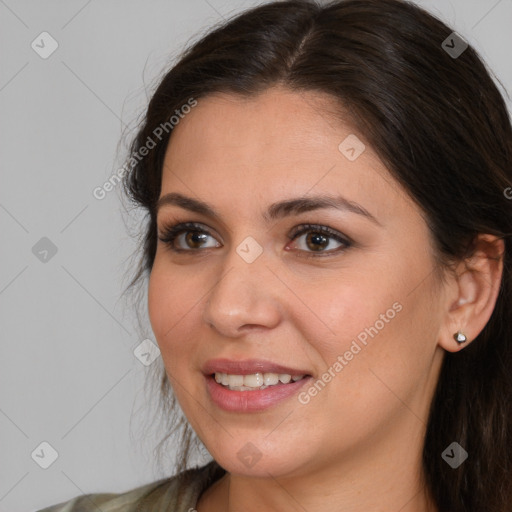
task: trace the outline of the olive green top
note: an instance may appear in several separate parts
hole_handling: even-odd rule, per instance
[[[176,475],[147,484],[122,493],[115,494],[111,493],[90,494],[78,496],[68,501],[42,509],[38,512],[97,512],[101,510],[101,512],[193,512],[203,491],[209,487],[226,473],[214,460],[203,466],[191,468]]]

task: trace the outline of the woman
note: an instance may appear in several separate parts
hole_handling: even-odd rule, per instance
[[[78,497],[45,512],[174,510],[203,512],[268,510],[295,511],[506,512],[512,508],[512,384],[509,369],[512,362],[511,299],[512,129],[504,101],[475,50],[438,19],[414,5],[397,0],[346,0],[322,6],[299,0],[270,3],[240,14],[193,45],[164,77],[151,100],[143,124],[132,145],[125,185],[128,196],[148,212],[141,263],[132,285],[148,276],[148,313],[164,364],[162,406],[178,403],[187,420],[178,475],[120,494],[98,494]],[[191,428],[214,459],[207,465],[187,469]]]

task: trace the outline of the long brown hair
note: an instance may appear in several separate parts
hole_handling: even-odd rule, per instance
[[[511,262],[512,202],[505,191],[512,185],[512,129],[505,102],[479,55],[470,45],[456,56],[442,44],[454,32],[445,23],[412,3],[399,0],[344,0],[321,6],[312,1],[294,0],[265,4],[238,15],[216,27],[188,49],[164,76],[151,98],[145,117],[130,147],[131,155],[137,154],[176,111],[193,98],[197,101],[216,91],[251,96],[274,85],[284,85],[291,90],[328,93],[349,111],[353,126],[365,136],[396,180],[407,190],[423,212],[435,244],[438,259],[446,268],[467,256],[472,241],[477,233],[490,233],[505,239],[504,271],[495,309],[483,331],[468,347],[457,353],[446,353],[428,421],[423,456],[423,467],[429,489],[440,511],[461,512],[504,512],[512,510],[512,343]],[[155,205],[160,193],[163,159],[172,128],[168,126],[149,153],[132,164],[123,184],[126,196],[147,214],[141,238],[139,265],[127,290],[145,284],[154,262],[157,238]],[[176,427],[183,427],[177,470],[186,468],[194,435],[179,410],[164,370],[160,372],[161,411],[170,424],[167,439]],[[467,461],[454,470],[441,458],[441,452],[455,440],[470,454]]]

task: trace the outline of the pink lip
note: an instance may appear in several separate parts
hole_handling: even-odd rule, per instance
[[[312,378],[307,370],[290,368],[276,363],[258,359],[237,360],[221,359],[214,359],[206,362],[202,369],[204,374],[208,393],[215,404],[224,410],[232,412],[254,412],[261,411],[293,395]],[[235,375],[245,375],[257,373],[267,373],[288,374],[292,376],[306,375],[306,377],[298,381],[285,384],[280,383],[262,390],[258,389],[254,390],[238,391],[231,390],[217,383],[214,377],[214,373],[225,373]]]
[[[311,375],[308,370],[290,368],[274,363],[258,359],[237,360],[221,359],[213,359],[206,362],[202,369],[204,375],[208,376],[217,373],[225,373],[235,375],[247,375],[257,373],[266,373],[289,374],[292,376],[303,375]]]
[[[206,386],[210,397],[217,406],[226,411],[233,412],[256,412],[264,410],[284,400],[297,393],[297,391],[313,378],[309,376],[295,382],[291,381],[287,384],[278,384],[274,386],[270,386],[262,390],[258,389],[249,391],[239,391],[231,390],[217,383],[213,375],[205,375]],[[289,373],[289,371],[279,372],[280,373]],[[254,372],[252,371],[245,374]]]

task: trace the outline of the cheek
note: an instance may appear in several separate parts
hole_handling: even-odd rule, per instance
[[[408,394],[427,370],[435,348],[436,327],[438,320],[434,302],[430,300],[428,279],[413,292],[414,284],[421,280],[415,278],[415,274],[423,275],[420,270],[405,266],[385,269],[384,265],[376,269],[368,269],[321,283],[314,286],[295,283],[295,291],[298,296],[306,298],[307,308],[299,304],[294,309],[293,321],[302,339],[307,341],[309,359],[317,363],[315,368],[320,375],[329,371],[337,377],[326,376],[341,401],[352,401],[362,395],[382,397],[390,392],[375,374],[382,377],[392,389],[401,389]]]
[[[193,285],[194,278],[185,271],[170,271],[164,262],[156,260],[148,284],[148,311],[151,324],[160,351],[167,376],[180,406],[195,432],[202,438],[204,409],[201,405],[205,390],[202,379],[198,379],[199,369],[194,365],[201,350],[198,339],[197,331],[201,326],[199,316],[203,306],[204,290]]]
[[[148,286],[148,313],[152,329],[160,346],[163,337],[165,326],[166,311],[173,311],[172,306],[172,299],[173,295],[169,286],[169,282],[165,283],[163,274],[160,270],[159,266],[156,260],[150,275]]]
[[[197,304],[202,294],[190,286],[190,282],[178,272],[166,272],[164,266],[156,260],[150,276],[148,288],[148,312],[151,326],[162,354],[163,361],[167,369],[172,362],[179,360],[181,354],[190,345],[183,343],[191,327],[189,323],[197,312],[197,308],[201,305]]]
[[[378,331],[379,337],[390,329],[390,325],[396,321],[402,307],[397,299],[399,294],[386,291],[396,289],[397,282],[389,272],[385,278],[382,272],[369,271],[340,271],[336,277],[331,276],[323,280],[316,279],[314,285],[309,281],[290,283],[296,297],[301,298],[302,302],[296,299],[290,302],[288,311],[293,315],[293,323],[301,337],[307,340],[322,357],[325,364],[331,365],[337,357],[349,350],[353,341],[358,339],[362,347],[364,342],[373,338]]]

